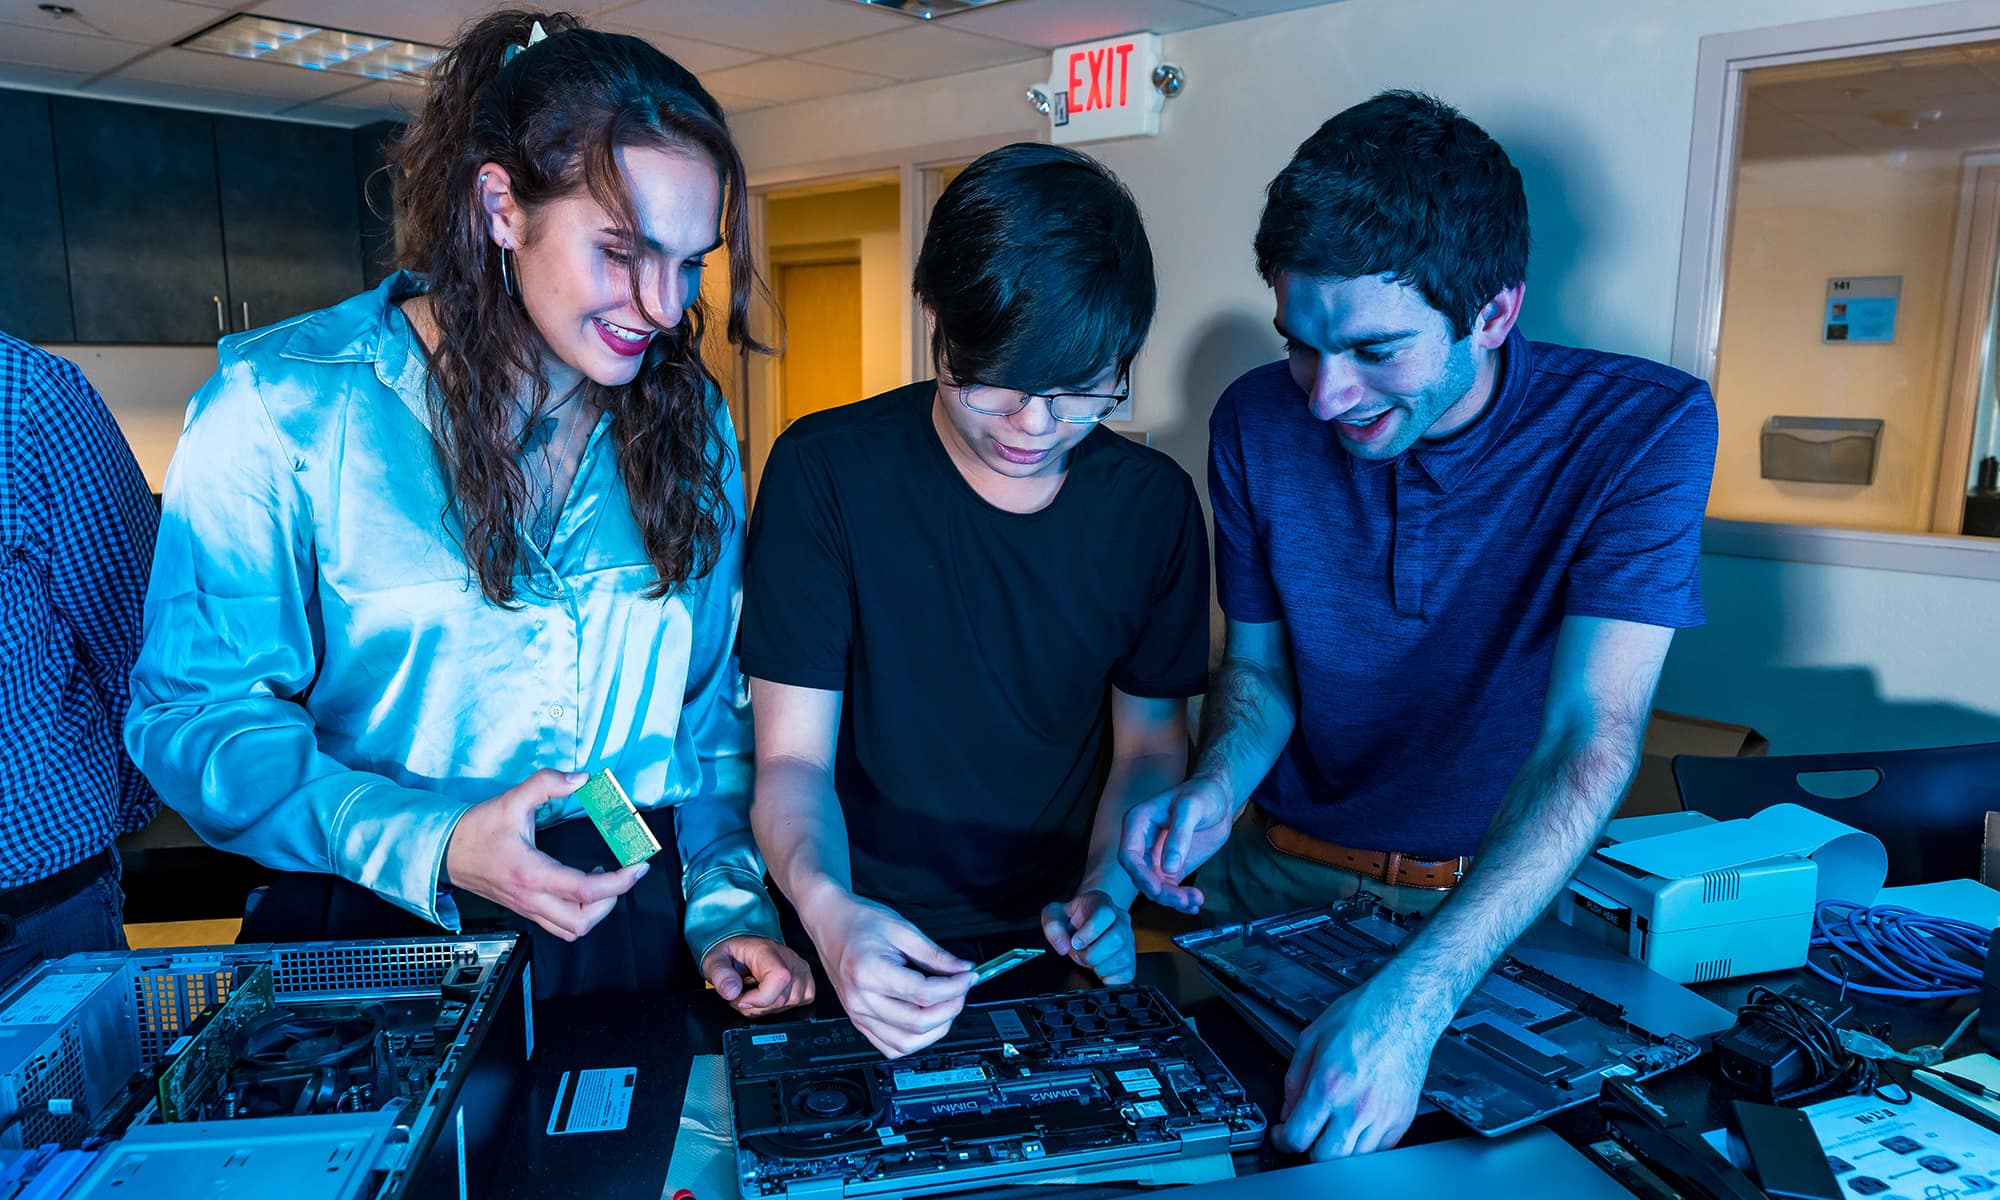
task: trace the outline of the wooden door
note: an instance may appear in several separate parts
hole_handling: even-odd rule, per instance
[[[861,296],[859,260],[787,264],[779,267],[778,299],[784,317],[786,337],[779,369],[779,431],[804,414],[861,400]]]

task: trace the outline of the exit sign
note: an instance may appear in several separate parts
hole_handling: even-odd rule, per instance
[[[1158,34],[1142,33],[1057,49],[1053,55],[1053,73],[1048,85],[1053,143],[1069,144],[1121,137],[1157,135],[1165,97],[1152,81],[1154,69],[1161,65],[1161,40]]]

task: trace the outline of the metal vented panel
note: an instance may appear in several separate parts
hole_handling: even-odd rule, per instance
[[[19,1103],[30,1113],[22,1119],[20,1131],[23,1147],[31,1147],[54,1143],[75,1148],[86,1123],[82,1118],[87,1111],[82,1047],[75,1023],[64,1026],[50,1048],[31,1057],[22,1067],[17,1077]],[[74,1104],[77,1115],[57,1115],[34,1111],[43,1108],[50,1099],[68,1100]]]
[[[330,943],[276,949],[272,956],[275,995],[287,995],[333,991],[363,991],[437,987],[458,958],[454,943],[415,941],[348,945]]]
[[[149,1066],[158,1063],[188,1024],[210,1006],[226,999],[234,980],[234,967],[219,964],[213,956],[191,959],[175,955],[163,968],[135,970],[133,982],[141,1061]]]

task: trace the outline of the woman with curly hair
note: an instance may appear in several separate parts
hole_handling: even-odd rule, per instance
[[[734,654],[744,525],[735,433],[701,353],[700,271],[708,255],[728,255],[728,336],[743,345],[752,268],[743,214],[744,169],[716,102],[686,70],[642,40],[586,29],[568,15],[500,12],[469,27],[437,67],[423,112],[392,149],[401,273],[341,305],[223,340],[218,374],[195,396],[171,471],[125,741],[136,763],[204,838],[282,872],[245,917],[245,941],[388,936],[486,922],[530,931],[540,995],[667,985],[681,976],[680,927],[703,975],[738,1009],[754,1016],[810,1000],[811,974],[781,941],[747,820],[751,750],[748,704]],[[597,768],[610,768],[679,859],[678,879],[646,879],[648,864],[617,868],[571,792]]]

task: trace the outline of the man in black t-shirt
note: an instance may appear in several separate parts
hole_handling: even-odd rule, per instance
[[[1192,480],[1167,457],[1097,427],[1117,405],[1156,306],[1150,250],[1133,199],[1102,166],[1075,151],[1021,143],[982,157],[952,182],[936,206],[916,269],[915,289],[927,312],[938,379],[800,419],[775,442],[749,530],[741,658],[752,689],[759,755],[752,825],[776,881],[792,902],[852,1022],[889,1056],[908,1054],[942,1036],[974,981],[967,958],[1043,938],[1111,984],[1130,981],[1136,960],[1128,910],[1137,890],[1116,856],[1125,809],[1179,780],[1186,764],[1186,700],[1206,686],[1209,550]]]

